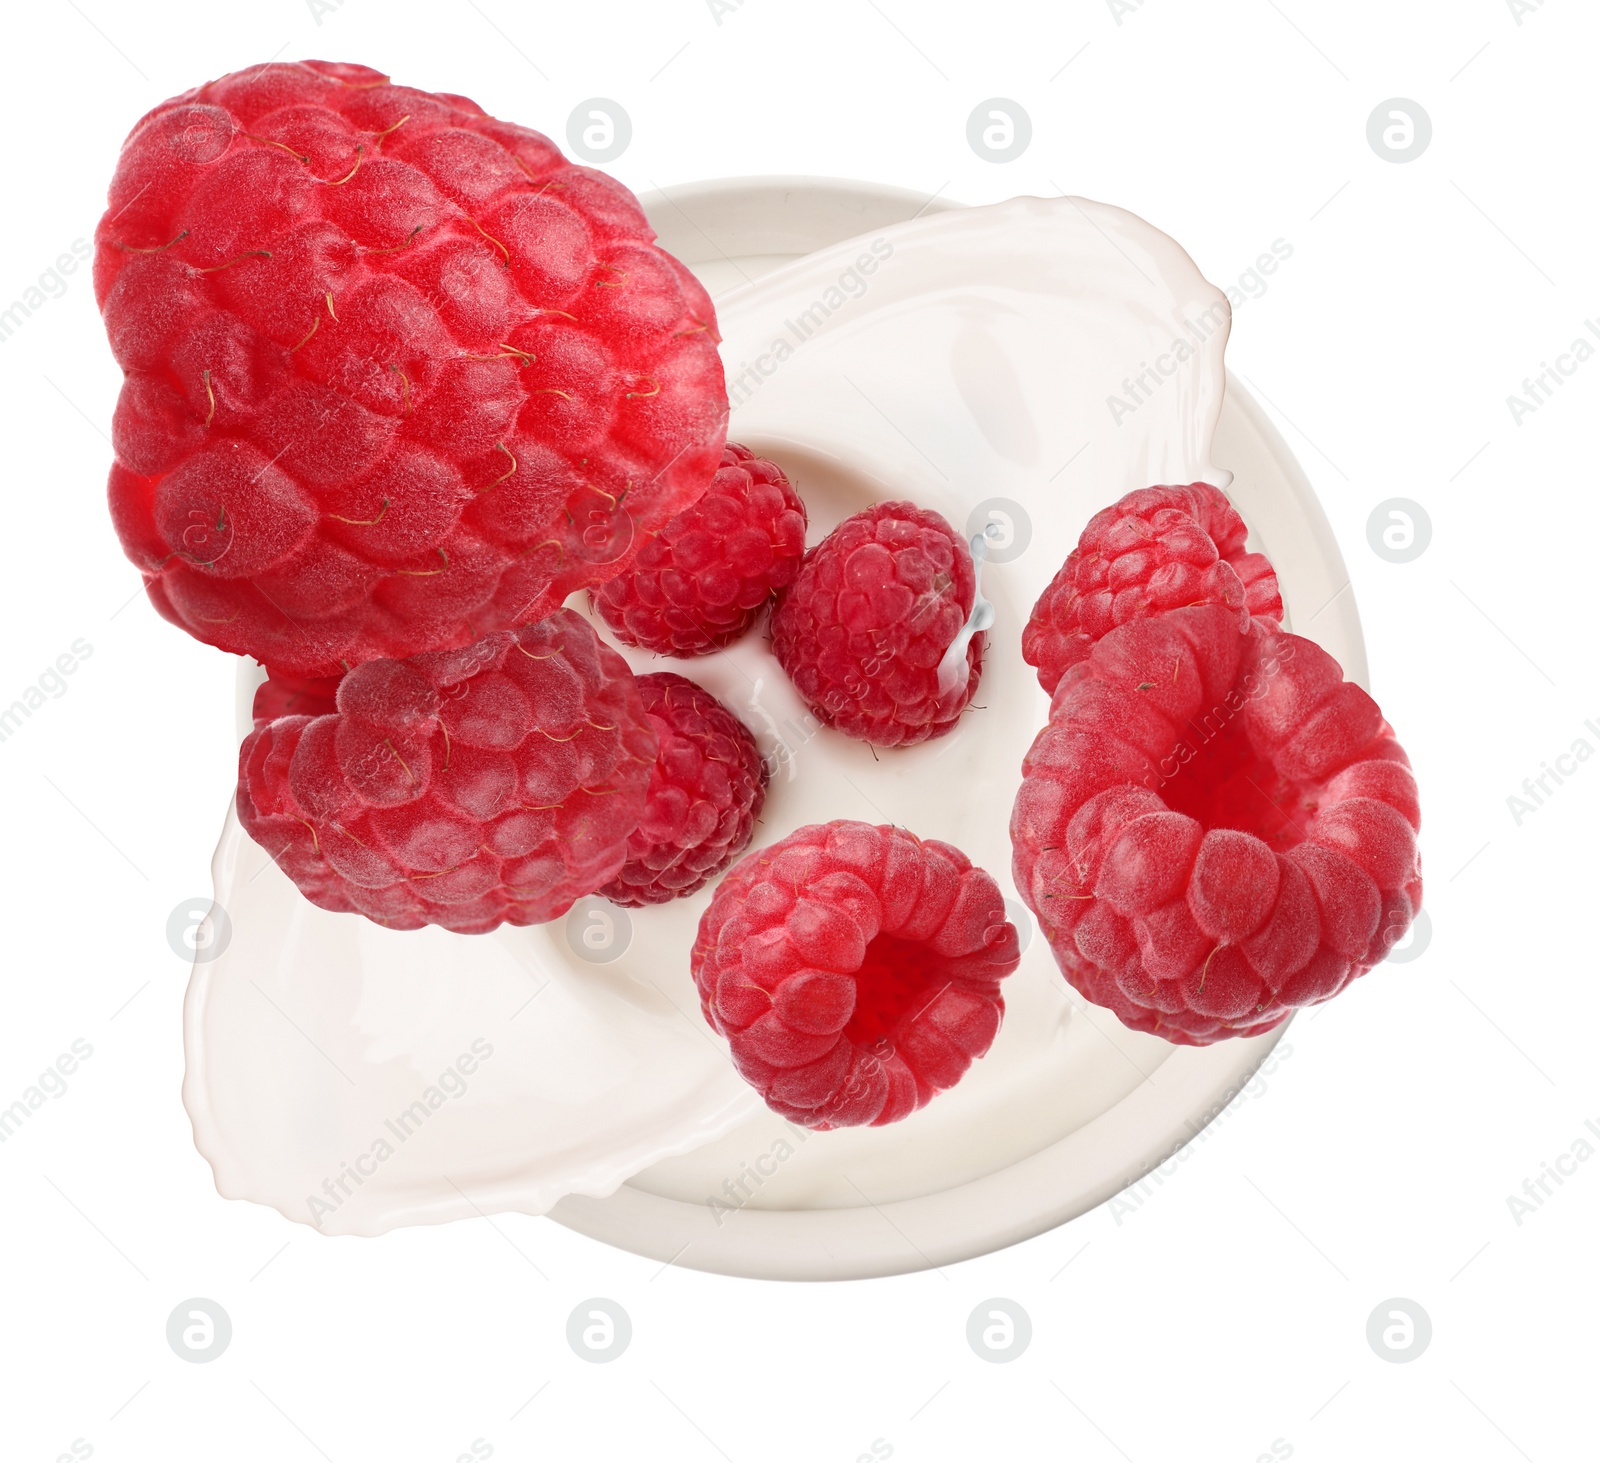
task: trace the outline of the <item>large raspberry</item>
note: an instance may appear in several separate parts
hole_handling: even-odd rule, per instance
[[[1245,552],[1246,526],[1222,492],[1210,484],[1201,482],[1179,487],[1153,487],[1132,492],[1091,518],[1074,550],[1034,606],[1022,637],[1023,660],[1037,668],[1040,684],[1052,694],[1066,669],[1087,657],[1095,642],[1114,626],[1180,606],[1220,604],[1238,609],[1242,628],[1252,616],[1279,622],[1284,614],[1276,576],[1265,555]]]
[[[851,736],[885,747],[915,744],[951,731],[977,689],[984,635],[971,636],[957,675],[941,683],[940,665],[974,608],[977,578],[971,551],[943,516],[902,500],[880,503],[846,520],[806,555],[794,584],[781,596],[772,619],[773,653],[818,719]]]
[[[156,107],[126,140],[96,237],[95,284],[112,349],[127,376],[113,423],[112,519],[158,610],[202,640],[300,676],[328,677],[362,661],[464,645],[481,633],[542,618],[574,591],[626,567],[641,544],[698,497],[720,460],[726,403],[711,303],[691,275],[657,247],[633,196],[604,174],[570,165],[541,134],[490,118],[468,99],[401,88],[363,67],[316,62],[270,65],[226,76]]]
[[[840,821],[802,828],[776,844],[747,854],[727,875],[701,920],[690,962],[706,1018],[729,1042],[734,1064],[776,1113],[812,1129],[894,1122],[959,1081],[973,1060],[987,1052],[1004,1014],[1000,983],[1019,963],[1018,939],[995,881],[954,847],[894,828]]]
[[[658,537],[641,550],[633,568],[591,591],[591,603],[622,642],[664,654],[683,657],[708,654],[733,642],[749,630],[775,593],[792,582],[805,551],[806,509],[780,468],[737,444],[727,443],[719,469],[703,497],[665,526]]]
[[[1070,983],[1131,1027],[1190,1045],[1264,1032],[1296,1008],[1328,999],[1384,958],[1421,906],[1418,792],[1408,762],[1376,704],[1317,645],[1257,620],[1244,635],[1231,607],[1177,609],[1125,624],[1105,635],[1057,688],[1050,721],[1028,753],[1012,819],[1014,876]]]
[[[626,865],[599,893],[617,905],[636,906],[661,903],[693,893],[729,865],[748,844],[765,799],[768,771],[750,731],[718,699],[691,680],[671,672],[641,676],[637,683],[659,743],[644,815],[629,841]]]
[[[397,930],[434,924],[466,934],[550,920],[614,876],[625,860],[628,837],[642,815],[656,740],[631,672],[580,616],[562,609],[532,626],[487,635],[467,648],[364,663],[339,684],[336,715],[287,717],[259,725],[241,746],[237,807],[242,826],[265,847],[311,902],[329,910],[357,912]]]

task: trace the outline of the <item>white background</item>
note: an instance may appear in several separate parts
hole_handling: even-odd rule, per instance
[[[1105,0],[937,7],[896,0],[745,0],[717,19],[705,0],[565,6],[348,0],[318,21],[303,0],[158,5],[55,0],[11,11],[5,43],[1,306],[95,225],[122,136],[149,105],[214,75],[278,56],[356,60],[562,137],[576,102],[610,96],[632,115],[634,142],[611,169],[636,190],[725,174],[807,173],[881,180],[974,203],[1062,190],[1126,205],[1176,236],[1224,286],[1281,238],[1294,255],[1237,314],[1228,360],[1268,404],[1315,484],[1342,544],[1367,633],[1374,691],[1411,753],[1423,786],[1431,946],[1411,964],[1385,966],[1287,1036],[1293,1053],[1133,1212],[1103,1208],[1031,1243],[941,1271],[853,1284],[758,1284],[658,1266],[533,1219],[505,1217],[359,1240],[327,1240],[266,1210],[217,1198],[178,1099],[183,965],[163,933],[173,905],[209,890],[208,861],[234,776],[233,662],[157,620],[115,542],[102,501],[118,372],[105,345],[85,269],[0,344],[6,539],[0,703],[10,703],[80,636],[93,655],[0,749],[6,932],[0,1106],[80,1037],[94,1054],[0,1151],[0,1455],[27,1463],[71,1452],[107,1459],[437,1460],[478,1457],[857,1460],[1034,1456],[1116,1460],[1370,1459],[1556,1460],[1591,1450],[1600,1161],[1581,1162],[1519,1225],[1506,1200],[1597,1123],[1594,838],[1600,766],[1591,761],[1518,826],[1506,800],[1600,718],[1592,607],[1596,359],[1518,426],[1505,400],[1597,317],[1594,84],[1600,17],[1579,1],[1440,0],[1129,0],[1119,21]],[[632,1347],[608,1366],[579,1361],[565,1341],[566,1316],[591,1295],[616,1299],[633,1317]],[[180,1361],[163,1334],[172,1307],[191,1295],[216,1299],[233,1317],[232,1346],[208,1366]],[[1027,108],[1034,140],[1018,161],[987,164],[966,143],[968,113],[996,95]],[[1397,495],[1425,505],[1434,539],[1414,563],[1388,564],[1367,546],[1367,515]],[[1029,1311],[1033,1344],[1005,1366],[979,1360],[965,1340],[968,1313],[996,1295]],[[1396,95],[1421,102],[1435,130],[1422,158],[1395,165],[1368,147],[1367,116]],[[1373,1307],[1399,1295],[1432,1316],[1432,1345],[1405,1366],[1379,1358],[1365,1337]]]

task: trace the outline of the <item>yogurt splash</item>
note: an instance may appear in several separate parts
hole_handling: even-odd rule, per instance
[[[995,622],[995,606],[983,597],[981,580],[983,564],[988,552],[989,542],[988,536],[992,531],[997,541],[1004,534],[999,525],[990,524],[983,532],[970,538],[969,548],[974,564],[974,602],[968,618],[943,656],[937,669],[936,682],[941,700],[954,695],[968,679],[967,658],[968,648],[974,635],[989,630]]]

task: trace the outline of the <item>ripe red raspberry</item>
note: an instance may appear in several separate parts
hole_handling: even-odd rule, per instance
[[[1020,963],[1018,939],[995,881],[950,844],[917,838],[903,829],[839,821],[802,828],[779,842],[749,854],[726,876],[701,920],[690,963],[708,1022],[728,1039],[734,1064],[775,1112],[816,1130],[898,1121],[959,1081],[971,1063],[989,1049],[1004,1013],[1000,981]]]
[[[314,62],[270,65],[226,76],[156,107],[126,140],[96,237],[95,286],[113,352],[127,375],[113,424],[112,520],[158,611],[202,640],[299,676],[326,677],[365,660],[464,645],[484,632],[539,620],[574,591],[627,567],[639,546],[701,493],[721,455],[726,409],[712,305],[692,276],[659,248],[633,196],[604,174],[568,164],[545,136],[490,117],[468,99],[401,88],[363,67]]]
[[[1407,760],[1376,704],[1317,645],[1258,621],[1243,635],[1231,607],[1209,606],[1168,611],[1114,628],[1061,681],[1048,725],[1030,748],[1012,818],[1015,879],[1072,985],[1133,1028],[1195,1046],[1266,1031],[1297,1007],[1325,1001],[1384,958],[1421,906],[1418,791]]]
[[[727,443],[720,468],[702,498],[671,521],[640,552],[631,570],[612,578],[591,593],[591,603],[622,642],[663,654],[684,657],[708,654],[733,642],[749,630],[774,594],[792,582],[805,551],[806,509],[780,468],[737,444]]]
[[[1114,626],[1180,606],[1220,604],[1238,609],[1242,628],[1252,615],[1277,622],[1284,614],[1276,576],[1265,555],[1244,552],[1247,528],[1220,489],[1202,482],[1179,487],[1153,487],[1132,492],[1092,518],[1063,566],[1037,601],[1022,635],[1023,659],[1037,668],[1040,684],[1052,694],[1068,666],[1085,659],[1096,641]]]
[[[259,726],[241,745],[237,807],[242,826],[269,851],[306,897],[325,909],[357,912],[397,930],[435,924],[464,934],[548,921],[616,875],[643,810],[656,741],[632,674],[580,616],[562,609],[534,625],[487,635],[466,648],[364,663],[341,680],[335,715],[285,717]]]
[[[253,694],[252,717],[255,724],[272,721],[284,716],[317,716],[331,714],[336,711],[336,698],[339,678],[300,678],[270,673]]]
[[[885,747],[915,744],[951,731],[975,692],[980,676],[983,633],[972,635],[956,675],[940,684],[939,667],[970,616],[976,598],[977,576],[971,550],[942,516],[903,500],[880,503],[845,520],[805,556],[795,582],[780,598],[772,619],[773,652],[816,717],[848,735]]]
[[[715,696],[681,674],[657,673],[637,678],[643,703],[657,737],[658,749],[650,777],[645,813],[628,842],[627,861],[616,878],[598,892],[620,906],[659,904],[693,893],[729,865],[748,844],[765,799],[768,771],[750,731]]]

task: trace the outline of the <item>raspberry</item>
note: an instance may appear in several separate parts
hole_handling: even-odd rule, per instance
[[[822,721],[851,736],[885,747],[915,744],[950,731],[977,689],[984,635],[972,635],[953,681],[940,685],[939,667],[974,609],[978,578],[970,549],[941,515],[904,501],[884,502],[847,519],[806,555],[794,583],[780,598],[772,619],[773,653],[813,712]]]
[[[590,601],[616,636],[627,644],[673,656],[702,656],[728,645],[749,630],[773,595],[793,580],[805,551],[806,509],[780,468],[731,442],[724,449],[722,464],[702,498],[667,524],[659,536],[641,549],[632,570],[614,577],[592,592]]]
[[[1298,1007],[1325,1001],[1384,958],[1421,906],[1418,791],[1406,757],[1373,699],[1344,678],[1336,661],[1313,643],[1257,620],[1241,635],[1236,610],[1216,605],[1168,611],[1112,629],[1063,677],[1049,721],[1027,756],[1011,824],[1016,885],[1035,913],[1069,983],[1135,1029],[1194,1046],[1264,1032]]]
[[[202,640],[296,676],[326,677],[366,660],[454,647],[549,614],[571,593],[628,566],[639,546],[701,493],[721,454],[726,408],[711,303],[689,273],[659,248],[632,195],[603,174],[569,164],[541,134],[493,119],[465,98],[406,89],[363,67],[319,63],[273,64],[227,76],[156,107],[127,138],[96,236],[95,286],[113,353],[127,376],[113,422],[112,519],[158,611]]]
[[[638,686],[658,742],[643,818],[629,839],[626,865],[599,893],[617,905],[636,906],[662,903],[693,893],[719,873],[747,846],[765,798],[768,772],[750,730],[711,693],[679,674],[657,673],[638,678]]]
[[[989,1049],[1004,1013],[1000,981],[1020,963],[1018,939],[995,881],[950,844],[917,838],[903,829],[839,821],[802,828],[778,843],[747,855],[726,876],[700,922],[690,964],[708,1022],[728,1039],[734,1064],[774,1111],[795,1123],[818,1130],[900,1120],[961,1079],[971,1062]]]
[[[265,847],[307,898],[324,909],[357,912],[394,929],[434,924],[465,934],[550,920],[616,875],[645,804],[656,739],[631,673],[578,614],[562,610],[531,626],[486,635],[470,647],[363,663],[340,681],[334,715],[284,717],[258,726],[241,746],[237,809],[244,830]]]
[[[336,711],[336,694],[340,679],[336,677],[316,679],[292,677],[270,673],[254,694],[252,710],[253,720],[257,725],[290,715],[317,716],[331,714]]]
[[[1248,529],[1220,489],[1201,482],[1179,487],[1154,487],[1135,491],[1093,516],[1069,557],[1035,605],[1023,633],[1023,660],[1037,668],[1040,685],[1052,694],[1066,669],[1087,657],[1095,642],[1114,626],[1180,606],[1218,603],[1238,609],[1242,628],[1252,616],[1279,622],[1283,609],[1275,573],[1264,555],[1243,551]]]

